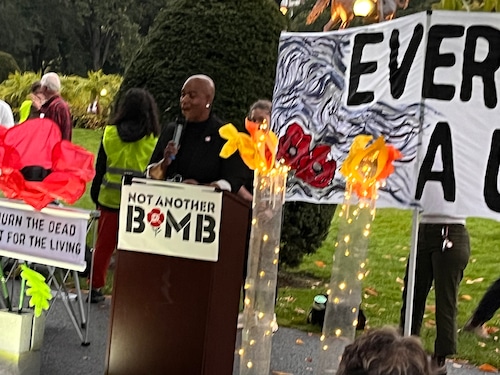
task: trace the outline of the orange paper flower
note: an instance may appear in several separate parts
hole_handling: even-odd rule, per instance
[[[245,121],[245,128],[250,134],[252,139],[255,144],[257,153],[256,158],[257,165],[261,171],[269,170],[274,166],[277,147],[278,143],[278,139],[274,132],[270,131],[269,126],[265,120],[260,124],[253,122],[246,118]]]
[[[400,151],[391,146],[386,145],[384,138],[380,137],[375,141],[370,144],[374,137],[367,135],[360,135],[355,138],[348,155],[339,171],[346,177],[347,182],[360,198],[372,198],[377,188],[377,183],[387,178],[394,170],[393,161],[402,157]]]

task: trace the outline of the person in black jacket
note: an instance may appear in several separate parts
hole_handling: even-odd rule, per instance
[[[220,189],[237,193],[239,189],[244,183],[248,173],[248,169],[237,152],[225,160],[218,155],[226,141],[219,134],[219,128],[225,123],[212,113],[211,108],[215,94],[215,87],[211,78],[205,75],[199,74],[188,78],[182,87],[180,99],[181,111],[186,121],[179,123],[172,123],[167,125],[161,135],[151,158],[147,173],[149,178],[169,180],[191,184],[211,185]],[[182,132],[178,142],[173,139],[177,132]]]

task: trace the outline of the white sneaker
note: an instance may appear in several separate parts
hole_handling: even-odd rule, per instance
[[[238,315],[237,324],[237,329],[242,329],[244,325],[244,322],[243,313],[239,313]]]
[[[278,331],[279,328],[276,317],[276,313],[275,315],[274,313],[273,320],[271,323],[272,332],[273,334]]]

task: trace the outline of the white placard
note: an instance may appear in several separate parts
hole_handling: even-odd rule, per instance
[[[212,187],[174,183],[145,179],[133,179],[132,184],[122,186],[118,244],[118,249],[208,261],[218,261],[220,225],[222,204],[222,193],[215,191]]]
[[[17,201],[0,199],[0,255],[8,257],[71,270],[82,271],[86,268],[85,255],[86,232],[88,222],[92,212],[61,207],[47,207],[40,211],[36,211],[33,207]]]

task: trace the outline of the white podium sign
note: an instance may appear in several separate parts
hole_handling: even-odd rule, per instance
[[[166,182],[155,180],[134,178],[131,184],[123,184],[122,189],[119,228],[118,249],[208,261],[218,261],[219,238],[222,204],[222,193],[215,191],[213,187]]]
[[[19,201],[4,199],[0,199],[0,256],[4,256],[71,270],[82,271],[86,268],[85,256],[86,228],[92,212],[77,209],[53,206],[49,206],[39,211],[30,206]]]

